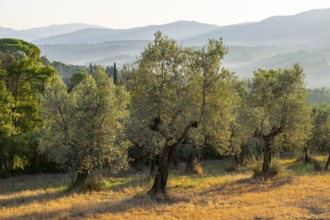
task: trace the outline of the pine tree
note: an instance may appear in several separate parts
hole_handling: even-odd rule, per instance
[[[94,69],[91,63],[90,64],[88,69],[88,73],[91,75],[93,75],[94,71],[92,70]]]
[[[118,85],[118,70],[117,69],[115,61],[114,63],[114,68],[113,81],[115,85]]]

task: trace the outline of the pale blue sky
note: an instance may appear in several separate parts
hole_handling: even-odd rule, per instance
[[[141,26],[152,24],[160,24],[169,23],[178,20],[193,20],[206,23],[221,25],[225,25],[251,21],[258,21],[273,15],[292,15],[306,10],[322,8],[330,8],[330,1],[326,0],[114,0],[13,0],[0,0],[0,27],[9,27],[17,29],[25,29],[33,27],[47,26],[53,24],[76,23],[84,23],[100,25],[111,28],[125,28]]]

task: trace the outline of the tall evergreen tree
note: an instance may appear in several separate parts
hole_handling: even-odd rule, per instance
[[[88,73],[91,75],[95,74],[94,73],[94,69],[92,63],[89,64]]]
[[[4,117],[1,121],[2,124],[0,129],[9,128],[17,132],[9,132],[6,141],[1,140],[0,166],[5,168],[4,172],[9,173],[17,171],[38,171],[39,167],[40,156],[37,150],[37,144],[38,130],[42,124],[42,120],[39,113],[39,97],[44,91],[45,85],[48,78],[56,73],[53,67],[48,66],[44,66],[40,57],[40,50],[34,45],[24,41],[16,39],[0,39],[0,86],[3,97],[1,101],[1,108],[7,109],[2,112],[0,117]]]
[[[115,85],[118,85],[118,72],[115,61],[114,64],[114,68],[113,77],[113,81]]]

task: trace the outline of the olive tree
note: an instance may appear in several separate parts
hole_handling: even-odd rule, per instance
[[[328,104],[322,103],[324,104],[319,104],[314,106],[312,114],[313,123],[312,134],[308,144],[311,149],[309,156],[307,150],[308,150],[307,146],[305,149],[306,153],[305,157],[306,162],[308,162],[311,156],[313,150],[316,150],[316,148],[320,148],[318,150],[325,152],[329,152],[329,154],[327,162],[325,166],[326,171],[327,170],[330,162],[330,144],[329,140],[330,128],[330,105]]]
[[[115,86],[110,78],[106,75],[104,71],[98,71],[95,75],[95,79],[90,76],[88,76],[74,88],[72,92],[68,93],[66,87],[58,76],[53,78],[46,89],[45,94],[42,99],[42,112],[44,120],[44,134],[39,147],[42,152],[46,152],[51,159],[61,164],[66,168],[71,170],[77,173],[77,184],[82,183],[98,169],[108,167],[115,171],[123,167],[126,163],[126,157],[127,143],[124,139],[124,125],[127,114],[127,106],[129,99],[128,94],[124,88]]]
[[[221,41],[210,41],[208,49],[211,51],[208,56],[206,51],[196,52],[188,48],[184,48],[174,40],[167,38],[157,31],[154,41],[142,52],[137,68],[131,70],[127,86],[132,94],[131,113],[131,129],[135,130],[135,140],[141,144],[154,143],[161,148],[160,158],[153,185],[148,194],[153,195],[165,193],[168,175],[169,165],[175,148],[187,138],[199,142],[203,141],[203,137],[207,132],[209,140],[218,145],[224,147],[225,140],[229,140],[230,132],[227,127],[231,118],[229,112],[230,98],[226,82],[231,80],[231,74],[226,71],[220,71],[220,64],[219,60],[223,58],[224,49]],[[203,68],[211,68],[204,72]]]
[[[249,155],[252,156],[257,156],[257,149],[254,149],[254,132],[255,130],[253,121],[251,121],[251,110],[249,107],[249,94],[248,81],[246,80],[236,81],[235,88],[236,93],[237,91],[238,97],[237,106],[234,110],[233,114],[235,119],[232,122],[231,129],[232,131],[230,141],[230,151],[234,158],[233,163],[233,167],[236,168],[243,165],[246,157]]]
[[[191,131],[185,141],[186,143],[190,144],[192,149],[188,157],[186,165],[186,172],[191,173],[195,172],[195,165],[194,161],[198,152],[205,146],[211,146],[218,152],[223,155],[229,154],[229,141],[231,134],[231,125],[234,119],[234,111],[238,108],[239,100],[238,94],[235,89],[237,78],[229,71],[221,66],[221,61],[224,57],[227,51],[221,40],[215,40],[211,39],[206,46],[198,50],[193,50],[192,62],[193,60],[192,70],[195,77],[195,95],[197,102],[197,107],[200,111],[198,120],[199,126]]]
[[[283,147],[299,148],[304,145],[310,134],[311,125],[310,118],[310,109],[307,100],[307,92],[304,79],[303,69],[296,63],[292,68],[273,70],[259,70],[255,72],[253,77],[249,84],[250,93],[249,100],[249,107],[251,110],[250,120],[253,124],[255,131],[254,136],[260,139],[263,143],[263,163],[262,170],[263,174],[268,175],[271,161],[272,155],[276,148]]]

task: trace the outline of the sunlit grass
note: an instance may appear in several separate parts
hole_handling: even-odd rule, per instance
[[[151,186],[152,182],[147,172],[132,173],[122,176],[111,176],[104,179],[104,185],[101,190],[97,192],[79,193],[66,190],[71,180],[67,174],[39,175],[16,177],[0,180],[0,219],[179,219],[286,219],[330,219],[330,192],[329,188],[330,172],[323,171],[319,172],[314,171],[312,165],[305,165],[301,162],[291,158],[279,161],[289,173],[266,181],[259,179],[252,178],[252,167],[246,167],[234,172],[227,172],[226,168],[231,165],[229,160],[219,161],[209,161],[201,164],[204,170],[203,175],[183,175],[183,169],[171,171],[168,184],[169,199],[161,202],[152,200],[144,195]],[[317,159],[324,162],[326,157],[318,157]]]

